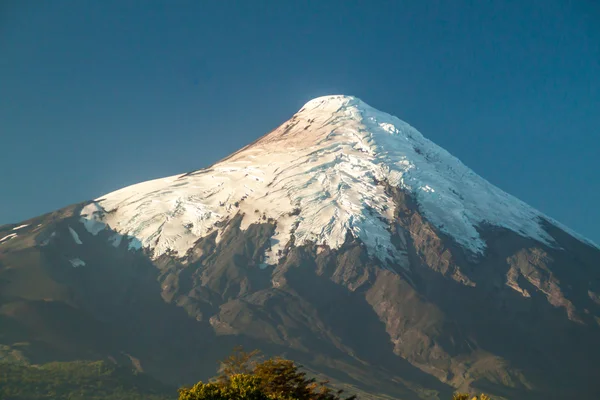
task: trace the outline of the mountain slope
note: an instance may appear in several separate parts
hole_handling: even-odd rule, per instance
[[[598,358],[600,354],[600,249],[558,223],[490,184],[408,125],[349,96],[330,96],[310,101],[286,123],[250,145],[206,169],[138,184],[16,225],[0,227],[0,344],[30,343],[28,357],[41,361],[113,358],[124,365],[131,364],[170,384],[183,384],[214,375],[216,361],[238,343],[273,354],[283,354],[349,388],[381,398],[444,398],[457,388],[481,390],[509,398],[563,398],[577,395],[589,398],[600,395]]]

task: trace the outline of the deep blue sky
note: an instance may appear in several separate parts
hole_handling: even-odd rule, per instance
[[[204,167],[279,125],[311,98],[327,94],[352,94],[377,108],[404,119],[488,180],[600,244],[600,8],[594,0],[402,1],[167,1],[5,0],[0,4],[0,223],[16,222],[141,181]]]

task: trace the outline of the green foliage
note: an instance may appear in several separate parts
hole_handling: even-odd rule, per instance
[[[252,372],[252,368],[256,363],[260,352],[256,350],[249,352],[245,352],[241,346],[239,346],[234,348],[233,352],[231,355],[221,362],[221,366],[220,373],[216,380],[222,383],[226,383],[229,379],[230,376],[241,374],[249,374]]]
[[[190,389],[180,389],[179,400],[270,400],[262,389],[260,379],[255,376],[247,374],[237,374],[229,376],[229,380],[226,384],[222,383],[205,383],[200,382]]]
[[[175,398],[174,390],[143,374],[137,374],[127,368],[119,367],[102,361],[94,362],[76,361],[78,362],[57,362],[41,365],[21,365],[9,363],[0,363],[0,399],[5,400],[130,400],[166,400]]]
[[[313,378],[308,378],[294,362],[281,358],[275,358],[264,360],[258,360],[258,352],[245,353],[241,348],[236,348],[232,356],[223,361],[221,373],[214,382],[207,383],[199,382],[191,388],[182,388],[179,392],[179,400],[341,400],[342,391],[335,391],[328,387],[326,382],[318,382]],[[346,398],[348,400],[354,400],[354,396]]]
[[[480,396],[475,395],[471,395],[463,393],[457,393],[453,396],[452,400],[490,400],[492,399],[488,396],[484,394],[478,395]]]

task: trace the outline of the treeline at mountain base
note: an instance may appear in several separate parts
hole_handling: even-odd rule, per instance
[[[345,396],[343,391],[332,388],[327,381],[318,381],[314,378],[309,377],[292,361],[278,357],[265,359],[257,351],[245,352],[240,348],[236,348],[231,356],[221,363],[220,373],[208,383],[199,382],[191,387],[176,389],[164,384],[145,374],[104,361],[93,361],[57,362],[40,365],[0,363],[0,400],[173,400],[177,399],[182,400],[358,400],[356,396]],[[485,395],[473,395],[456,393],[451,400],[493,400]]]
[[[161,383],[146,374],[137,373],[129,368],[119,366],[109,362],[101,361],[75,361],[71,362],[56,362],[40,365],[34,365],[7,363],[0,363],[0,400],[152,400],[171,400],[176,399],[176,389]]]

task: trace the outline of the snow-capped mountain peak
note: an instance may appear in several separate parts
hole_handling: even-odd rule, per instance
[[[395,204],[385,190],[382,181],[409,191],[416,200],[423,215],[435,226],[472,253],[482,254],[486,246],[476,228],[482,223],[503,227],[546,244],[554,242],[541,226],[540,213],[484,180],[443,149],[426,139],[414,128],[397,118],[374,109],[355,97],[338,95],[319,97],[308,102],[288,121],[267,135],[211,167],[186,174],[140,183],[103,196],[84,208],[81,215],[86,227],[94,234],[107,226],[124,236],[134,238],[157,257],[170,250],[181,256],[200,238],[220,229],[220,224],[238,214],[243,214],[242,230],[251,224],[272,220],[276,225],[270,248],[265,255],[265,264],[276,264],[284,248],[292,239],[295,246],[310,242],[335,248],[342,246],[348,231],[366,245],[368,253],[384,262],[391,261],[405,266],[405,255],[392,244],[389,228]]]

